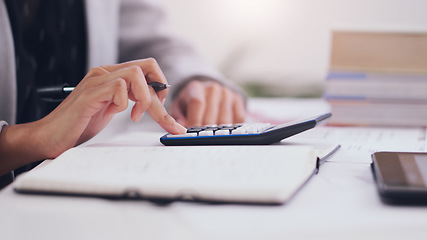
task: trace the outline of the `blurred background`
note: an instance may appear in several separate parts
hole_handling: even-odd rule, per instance
[[[264,0],[157,0],[165,9],[168,15],[170,25],[175,33],[185,38],[196,46],[202,54],[220,69],[228,78],[241,86],[252,96],[321,97],[325,78],[328,73],[332,30],[403,32],[427,32],[427,1],[421,0]]]

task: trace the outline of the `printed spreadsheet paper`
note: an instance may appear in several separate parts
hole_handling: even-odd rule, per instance
[[[315,172],[317,155],[329,153],[309,146],[277,145],[268,146],[203,146],[169,147],[154,146],[96,147],[82,147],[70,149],[47,165],[24,174],[15,181],[14,189],[20,192],[51,193],[101,196],[110,197],[128,197],[162,199],[186,199],[208,201],[282,204],[289,200],[297,191]]]

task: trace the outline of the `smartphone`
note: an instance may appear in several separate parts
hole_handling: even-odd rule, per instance
[[[415,152],[377,152],[372,154],[372,162],[371,167],[379,194],[384,202],[391,203],[412,203],[427,204],[427,153]]]
[[[186,134],[176,135],[166,134],[160,138],[161,143],[167,146],[198,145],[263,145],[276,143],[284,139],[328,122],[326,121],[333,115],[330,113],[323,114],[300,120],[278,125],[274,125],[267,123],[249,123],[225,125],[211,125],[189,128]]]

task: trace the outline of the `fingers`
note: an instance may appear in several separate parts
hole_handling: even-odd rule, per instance
[[[126,98],[126,102],[128,98],[136,103],[135,104],[131,112],[131,117],[133,121],[139,121],[146,110],[147,110],[151,103],[151,98],[149,90],[142,71],[139,67],[135,66],[131,66],[131,67],[119,69],[104,75],[91,79],[91,84],[95,85],[95,86],[107,84],[112,81],[116,81],[118,79],[124,80],[124,88],[121,96],[120,94],[120,99]],[[117,99],[119,99],[119,95],[113,96]]]
[[[185,114],[183,111],[183,107],[180,107],[180,102],[178,101],[173,101],[171,106],[170,111],[171,115],[174,117],[177,122],[184,126],[187,126],[187,122],[186,119]]]
[[[233,93],[228,89],[224,88],[222,92],[222,94],[221,101],[219,105],[220,109],[218,118],[218,123],[221,124],[233,123],[233,117],[234,115],[232,109],[233,111],[232,105],[233,107]]]
[[[245,104],[245,99],[240,95],[234,95],[233,100],[233,114],[234,112],[233,118],[233,122],[236,123],[243,123],[245,120],[246,111],[244,110],[246,109]]]
[[[128,104],[128,99],[134,100],[136,105],[132,108],[131,117],[133,121],[139,121],[145,111],[148,111],[155,121],[159,123],[165,130],[173,134],[182,134],[186,132],[186,129],[175,121],[167,112],[153,88],[148,86],[144,80],[144,77],[140,68],[135,66],[127,68],[119,69],[113,72],[97,77],[93,78],[90,82],[85,84],[85,88],[79,92],[82,95],[87,95],[83,99],[90,104],[88,109],[92,109],[85,115],[89,118],[102,110],[109,115],[125,110]],[[76,88],[78,93],[80,88]]]
[[[114,114],[125,110],[128,106],[128,98],[126,93],[127,91],[127,87],[126,83],[124,79],[118,78],[120,79],[107,83],[104,91],[103,96],[105,96],[105,99],[108,99],[111,94],[113,95],[111,104],[106,108],[106,113],[109,114]]]
[[[204,125],[210,124],[217,124],[218,119],[219,121],[220,112],[222,112],[222,108],[221,111],[218,106],[222,107],[220,103],[225,99],[221,98],[225,96],[220,92],[223,91],[223,90],[222,86],[215,82],[213,83],[208,85],[205,90],[206,94],[205,98],[206,104],[205,112],[203,122]],[[230,118],[228,123],[232,122]]]
[[[205,113],[206,105],[205,98],[204,87],[201,83],[197,81],[193,81],[186,86],[185,92],[180,93],[185,96],[183,107],[187,109],[185,110],[187,119],[186,126],[199,126],[204,124],[203,119]]]
[[[163,83],[168,84],[167,80],[155,59],[151,58],[146,59],[131,61],[119,64],[101,66],[107,71],[112,72],[124,69],[136,67],[140,68],[144,77],[145,82],[159,82]],[[169,90],[167,89],[160,91],[156,93],[161,102],[163,102]]]
[[[186,85],[172,105],[171,110],[172,115],[182,124],[187,127],[217,124],[225,124],[240,123],[244,122],[246,110],[245,109],[244,98],[243,96],[216,82],[212,81],[200,81],[194,80]]]
[[[124,92],[123,95],[115,95],[113,101],[121,101],[125,97],[135,102],[135,104],[131,112],[131,117],[133,121],[139,121],[144,113],[149,107],[151,104],[151,98],[149,88],[146,82],[159,82],[167,84],[166,78],[155,60],[151,58],[147,59],[143,59],[114,65],[107,65],[100,67],[92,68],[79,85],[78,88],[86,89],[91,88],[91,92],[96,91],[96,87],[118,79],[124,80],[127,91]],[[168,88],[164,90],[160,91],[156,94],[163,104],[168,91]],[[118,108],[113,103],[109,108],[108,112],[114,112]]]
[[[128,100],[127,85],[125,80],[121,78],[118,78],[113,80],[104,82],[105,83],[88,88],[81,92],[81,96],[77,101],[79,104],[75,105],[82,111],[85,111],[83,117],[90,118],[103,108],[107,114],[111,115],[125,110],[128,106]],[[81,106],[88,106],[86,107],[79,107]],[[83,103],[79,103],[80,102],[85,102]]]

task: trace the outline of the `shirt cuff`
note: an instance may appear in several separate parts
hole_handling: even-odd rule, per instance
[[[0,176],[0,189],[4,188],[6,186],[12,182],[14,178],[14,174],[13,171],[10,172],[2,176]],[[0,121],[0,134],[4,126],[8,125],[7,122],[3,121]]]
[[[7,122],[3,121],[0,121],[0,133],[2,131],[3,127],[4,126],[8,125]]]

